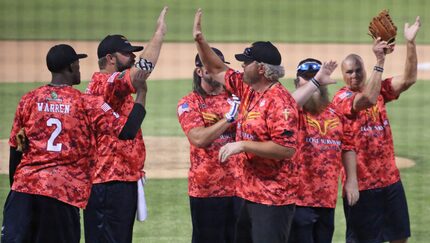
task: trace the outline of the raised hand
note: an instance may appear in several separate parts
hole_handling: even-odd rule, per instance
[[[196,12],[195,15],[193,29],[193,37],[195,41],[198,41],[204,38],[203,37],[201,26],[201,19],[202,11],[200,7]]]
[[[230,108],[229,112],[226,113],[225,116],[228,122],[233,122],[237,119],[239,111],[240,101],[240,100],[237,96],[233,94],[231,99],[228,99],[228,103],[230,104]]]
[[[165,20],[165,16],[168,10],[168,8],[166,5],[162,10],[157,21],[157,28],[156,26],[157,31],[159,31],[164,35],[166,34],[167,30],[167,26]]]
[[[410,23],[405,23],[404,29],[404,33],[405,39],[409,42],[414,42],[416,36],[421,25],[420,18],[421,17],[417,16],[414,24],[410,25],[408,24]]]
[[[331,60],[327,62],[324,62],[317,74],[316,73],[315,78],[319,83],[320,85],[324,85],[335,84],[336,82],[337,81],[333,79],[332,80],[330,76],[337,67],[338,66],[336,62]]]
[[[372,49],[377,59],[378,60],[382,60],[384,59],[386,54],[392,53],[394,49],[394,43],[388,44],[387,41],[382,41],[380,37],[379,37],[375,39],[374,38],[373,47]]]

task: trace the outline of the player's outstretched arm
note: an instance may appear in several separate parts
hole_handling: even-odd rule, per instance
[[[334,61],[330,60],[330,61],[323,63],[323,64],[317,74],[315,75],[314,80],[309,81],[308,83],[295,90],[292,94],[293,97],[299,106],[302,107],[312,95],[315,91],[317,91],[320,85],[327,85],[336,83],[336,81],[332,79],[331,78],[330,76],[336,68],[338,64]]]
[[[417,79],[417,55],[415,39],[418,32],[421,26],[420,16],[417,16],[414,24],[409,25],[409,23],[405,23],[404,30],[404,36],[406,41],[406,45],[407,51],[405,65],[404,74],[399,76],[394,77],[392,81],[392,87],[394,91],[397,95],[405,91],[415,83]]]
[[[144,49],[140,56],[138,61],[137,59],[137,64],[131,69],[130,74],[133,83],[134,81],[134,76],[137,70],[142,69],[150,72],[154,69],[159,57],[161,50],[162,44],[164,40],[164,37],[167,31],[167,25],[165,19],[168,9],[166,5],[162,10],[157,20],[156,29],[152,38]]]
[[[202,61],[208,72],[216,81],[222,84],[226,84],[224,79],[225,73],[228,69],[228,68],[222,60],[216,54],[210,47],[208,43],[204,38],[202,31],[201,24],[202,10],[199,8],[196,12],[194,20],[193,31],[193,37],[195,41],[199,55]]]
[[[379,37],[374,40],[372,49],[375,55],[376,59],[376,63],[372,71],[369,79],[365,85],[362,92],[357,94],[354,99],[353,106],[353,110],[356,112],[366,109],[373,106],[377,103],[377,99],[380,94],[382,77],[386,54],[387,54],[386,50],[391,47],[386,41],[382,41],[380,37]]]

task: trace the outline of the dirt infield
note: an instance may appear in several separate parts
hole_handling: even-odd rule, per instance
[[[0,41],[0,82],[23,82],[46,81],[50,80],[50,74],[46,67],[45,60],[46,54],[50,47],[61,42],[57,41]],[[286,70],[286,78],[292,78],[295,74],[295,68],[298,62],[307,57],[312,57],[324,60],[332,59],[341,62],[344,57],[351,53],[356,53],[362,56],[367,66],[367,70],[371,70],[374,64],[375,58],[371,50],[371,46],[362,44],[285,44],[275,43],[278,47],[283,57],[283,64]],[[151,77],[152,80],[175,79],[189,79],[194,66],[194,58],[196,51],[195,43],[164,43],[158,64]],[[98,70],[96,53],[98,42],[66,41],[65,43],[72,45],[79,52],[88,54],[89,58],[81,61],[81,72],[82,80],[89,80],[93,71]],[[402,74],[405,55],[405,45],[398,45],[394,53],[387,58],[385,66],[385,73],[392,75]],[[234,60],[234,54],[240,53],[243,49],[249,45],[248,43],[212,43],[224,52],[226,59],[232,63],[231,67],[237,69],[241,69],[239,62]],[[423,79],[430,80],[430,45],[418,45],[417,50],[419,54],[419,69],[418,78]],[[341,79],[340,68],[338,68],[332,76],[338,79]],[[146,45],[144,43],[133,43],[138,44]]]
[[[189,167],[189,145],[188,140],[184,137],[146,137],[144,138],[147,150],[147,158],[145,164],[145,169],[148,178],[186,178]],[[9,148],[6,140],[0,140],[0,173],[4,174],[8,173],[8,166]],[[396,163],[399,168],[407,168],[415,165],[414,161],[404,158],[396,157]]]

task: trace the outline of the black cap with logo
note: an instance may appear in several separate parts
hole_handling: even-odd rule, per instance
[[[280,65],[281,63],[281,55],[277,48],[270,42],[269,42],[257,41],[259,42],[254,42],[251,47],[245,48],[244,52],[241,54],[236,54],[235,56],[238,61],[247,62],[251,61],[255,61],[269,64],[274,65]]]
[[[86,58],[88,56],[85,54],[77,54],[75,50],[69,45],[65,44],[60,44],[52,47],[48,52],[46,58],[46,63],[49,70],[49,71],[54,72],[58,72],[62,70],[77,60],[82,58]]]
[[[219,49],[212,47],[211,49],[217,54],[224,63],[229,64],[231,63],[227,62],[226,62],[223,54]],[[195,57],[195,66],[198,67],[202,67],[203,65],[203,63],[202,63],[200,58],[198,54]]]
[[[112,54],[116,52],[135,52],[143,50],[143,46],[132,46],[130,43],[124,36],[120,35],[108,35],[101,41],[98,47],[97,53],[99,59],[106,56],[108,54]]]

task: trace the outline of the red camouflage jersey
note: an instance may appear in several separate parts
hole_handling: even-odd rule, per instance
[[[296,157],[300,165],[300,181],[299,185],[297,205],[311,207],[316,207],[335,208],[337,199],[339,174],[340,175],[342,168],[342,150],[353,150],[353,135],[351,130],[345,120],[346,118],[335,111],[335,107],[331,104],[319,114],[315,115],[304,110],[299,110],[300,119],[299,142],[300,147]]]
[[[126,120],[113,111],[101,98],[85,95],[70,86],[57,87],[46,85],[32,91],[23,96],[17,108],[9,142],[11,147],[17,147],[16,135],[23,127],[29,142],[29,149],[24,152],[21,161],[17,167],[14,177],[13,190],[25,193],[47,196],[81,208],[85,207],[90,194],[91,184],[91,170],[94,160],[96,136],[118,136]]]
[[[297,148],[298,129],[298,112],[296,102],[281,83],[275,82],[270,88],[265,91],[260,93],[253,90],[247,84],[243,82],[243,74],[230,69],[226,72],[225,81],[227,90],[241,98],[240,115],[239,113],[236,141],[254,141],[261,142],[270,141],[283,146],[295,149]],[[263,158],[250,153],[241,153],[241,165],[238,174],[241,179],[237,188],[237,194],[244,199],[258,203],[269,205],[286,205],[295,203],[298,181],[298,172],[297,163],[290,159],[279,160],[273,159]]]
[[[400,180],[400,175],[395,163],[393,140],[392,133],[389,122],[385,105],[388,102],[398,98],[393,91],[391,83],[392,77],[382,81],[381,90],[377,100],[377,105],[353,114],[352,109],[353,101],[357,93],[352,91],[345,87],[339,90],[334,97],[333,102],[336,107],[351,120],[357,156],[357,173],[359,190],[365,190],[385,187],[394,183]]]
[[[188,176],[188,187],[189,195],[193,197],[223,197],[235,195],[235,169],[237,161],[234,156],[224,163],[220,163],[218,157],[218,153],[221,147],[226,144],[235,141],[235,125],[232,124],[222,135],[205,148],[200,148],[190,143],[190,160],[191,164]],[[190,130],[197,127],[209,127],[213,125],[223,118],[224,114],[228,112],[229,108],[227,101],[228,97],[228,93],[224,92],[218,95],[202,97],[196,92],[192,92],[184,97],[178,102],[177,113],[179,121],[184,132],[187,136]]]
[[[120,140],[114,136],[103,136],[99,137],[97,143],[98,147],[97,156],[97,161],[93,178],[93,183],[102,183],[110,181],[137,181],[144,174],[143,170],[146,153],[141,130],[140,128],[134,140]],[[112,74],[99,72],[94,73],[86,91],[86,93],[103,97],[106,102],[117,112],[121,115],[128,116],[134,105],[134,100],[131,94],[136,92],[131,83],[130,70],[120,72],[116,72]]]

